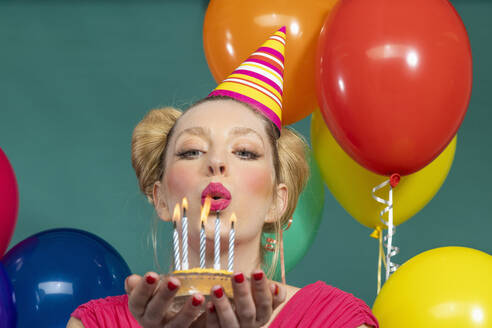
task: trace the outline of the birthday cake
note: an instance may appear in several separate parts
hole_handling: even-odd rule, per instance
[[[234,224],[236,220],[235,214],[233,212],[230,220],[231,226],[229,234],[228,265],[226,270],[222,270],[220,264],[220,224],[221,222],[219,216],[220,211],[216,211],[214,242],[214,268],[206,268],[206,244],[205,223],[209,215],[211,207],[211,196],[207,194],[205,198],[200,217],[200,267],[196,267],[189,269],[188,246],[188,220],[186,213],[188,203],[186,198],[183,199],[183,217],[181,221],[181,232],[182,252],[180,252],[180,241],[177,222],[179,220],[181,212],[178,204],[176,204],[173,216],[174,227],[173,238],[175,269],[170,275],[180,280],[180,287],[175,296],[174,309],[181,307],[189,296],[198,293],[209,299],[213,286],[221,286],[227,297],[233,299],[233,293],[231,280],[234,263],[234,247],[235,233]]]
[[[223,287],[225,293],[229,298],[233,298],[232,284],[231,282],[232,272],[225,270],[218,270],[211,268],[193,268],[188,270],[177,270],[171,273],[171,275],[179,279],[181,284],[176,296],[185,296],[192,295],[196,293],[199,293],[205,296],[210,295],[212,287],[219,285]]]

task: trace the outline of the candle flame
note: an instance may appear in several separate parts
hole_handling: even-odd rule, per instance
[[[187,211],[188,207],[188,202],[186,197],[184,197],[182,201],[182,206],[184,211]]]
[[[235,223],[237,219],[235,213],[233,212],[230,218],[231,224],[234,224]]]
[[[205,224],[207,219],[209,215],[211,204],[211,197],[209,196],[207,196],[204,202],[204,204],[201,211],[201,215],[200,219],[203,224]]]
[[[174,209],[173,218],[173,222],[175,222],[180,219],[180,205],[178,204],[176,204]]]

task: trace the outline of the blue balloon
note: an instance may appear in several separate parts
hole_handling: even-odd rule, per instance
[[[2,260],[13,287],[15,294],[19,328],[30,327],[65,328],[72,312],[80,305],[94,299],[124,294],[124,279],[131,274],[128,266],[119,253],[109,244],[98,236],[82,230],[63,228],[44,231],[31,236],[22,241],[5,254]]]
[[[5,328],[16,328],[17,315],[15,307],[15,299],[12,286],[9,278],[2,264],[0,262],[0,327]]]

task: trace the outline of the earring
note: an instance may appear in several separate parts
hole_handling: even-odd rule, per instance
[[[290,228],[293,221],[293,220],[292,216],[289,220],[287,226],[282,230],[286,231]]]
[[[277,245],[277,240],[273,238],[268,237],[267,239],[266,237],[266,242],[264,247],[266,251],[273,252],[274,252]],[[288,222],[286,227],[282,229],[280,233],[280,234],[282,238],[283,233],[281,232],[286,231],[290,228],[293,221],[293,218],[290,218]]]
[[[268,237],[267,239],[266,237],[266,243],[264,247],[267,250],[265,251],[274,252],[275,250],[277,241],[273,238]]]

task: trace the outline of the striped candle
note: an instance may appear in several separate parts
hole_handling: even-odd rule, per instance
[[[220,216],[220,211],[217,211],[217,214],[215,222],[215,226],[214,245],[214,269],[216,270],[220,270],[220,219],[219,214]]]
[[[200,236],[200,268],[204,269],[205,267],[205,255],[206,247],[205,249],[206,244],[205,231],[204,224],[202,221],[201,225]]]
[[[230,220],[231,222],[231,226],[229,236],[229,240],[228,261],[228,271],[233,272],[234,260],[234,254],[235,234],[235,226],[236,217],[234,213],[233,213]]]
[[[183,199],[183,209],[182,230],[182,239],[183,261],[183,270],[188,270],[189,268],[188,255],[188,220],[186,214],[187,209],[188,205],[186,197],[184,198]]]
[[[174,211],[173,218],[173,227],[174,225],[173,234],[173,238],[174,256],[175,270],[181,270],[180,248],[179,245],[179,237],[177,229],[177,221],[179,218],[180,211],[179,204],[176,204]]]
[[[173,240],[174,248],[174,254],[175,266],[175,270],[181,270],[181,261],[180,256],[179,237],[178,232],[176,226],[176,222],[174,222]]]
[[[201,221],[200,240],[200,268],[204,269],[206,264],[206,244],[205,225],[209,214],[211,203],[211,199],[212,198],[208,197],[205,200],[203,208],[202,206],[200,221]]]

